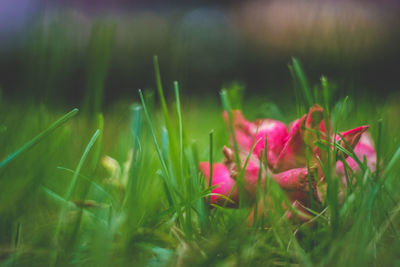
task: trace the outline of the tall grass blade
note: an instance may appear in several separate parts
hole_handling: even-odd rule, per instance
[[[399,146],[390,160],[385,169],[383,176],[386,176],[390,174],[393,169],[398,163],[400,160],[400,146]]]
[[[183,158],[184,154],[183,150],[184,144],[184,140],[183,119],[182,115],[180,98],[179,85],[177,81],[174,81],[174,88],[175,92],[176,104],[178,118],[179,138],[179,147],[180,152],[179,154],[180,162],[180,166],[182,173],[183,171]]]
[[[104,90],[104,86],[108,71],[113,43],[115,28],[113,24],[96,23],[91,32],[90,48],[89,52],[87,76],[88,76],[83,107],[91,119],[95,118],[96,114],[100,113],[103,104]]]
[[[314,194],[312,184],[312,176],[310,166],[310,160],[311,156],[310,147],[307,146],[306,151],[306,160],[308,180],[309,194],[310,202],[310,206],[311,210],[314,210]]]
[[[99,130],[99,134],[97,138],[97,139],[93,148],[93,157],[91,158],[90,167],[90,171],[93,172],[95,171],[97,167],[100,160],[102,148],[103,135],[104,125],[104,118],[102,113],[99,113],[97,116],[97,123],[96,121],[98,132]]]
[[[96,130],[96,131],[90,140],[83,153],[78,164],[71,181],[63,198],[65,201],[69,202],[70,199],[80,173],[81,169],[82,168],[86,158],[90,151],[100,134],[100,130]],[[64,205],[61,210],[60,215],[59,213],[58,223],[55,232],[54,237],[54,241],[57,246],[62,223],[64,219],[67,208],[67,207],[68,206]],[[55,250],[51,258],[51,266],[54,266],[55,263],[56,265],[58,250]]]
[[[136,193],[141,191],[138,190],[139,176],[138,172],[142,157],[141,152],[141,147],[140,142],[141,138],[142,118],[142,108],[139,104],[135,104],[132,108],[131,128],[132,144],[132,163],[130,167],[129,174],[129,178],[127,187],[127,191],[124,197],[123,204],[123,208],[128,203],[131,196]]]
[[[380,164],[381,156],[382,150],[381,152],[382,146],[382,126],[383,122],[382,119],[379,119],[378,122],[378,131],[376,147],[376,167],[375,180],[378,181],[380,173]]]
[[[170,122],[168,109],[165,98],[162,83],[159,65],[158,56],[156,55],[153,56],[153,61],[155,73],[155,77],[156,81],[157,89],[159,96],[161,104],[165,122],[168,132],[172,131],[171,130],[171,122]]]
[[[214,131],[212,129],[209,134],[209,169],[210,167],[209,176],[209,181],[208,188],[211,188],[212,184],[213,176],[213,135]],[[208,205],[212,204],[211,203],[211,194],[208,200]]]
[[[147,122],[149,128],[151,133],[156,150],[159,159],[164,173],[165,174],[160,177],[164,178],[165,184],[169,195],[170,195],[174,208],[178,215],[179,219],[182,224],[184,224],[184,221],[182,216],[180,207],[178,205],[177,201],[176,190],[173,186],[172,179],[161,149],[158,143],[150,117],[144,99],[144,97],[141,90],[139,90],[139,94],[142,104]]]
[[[298,83],[295,72],[293,66],[289,64],[288,66],[292,79],[293,83],[293,87],[295,95],[295,99],[297,115],[299,117],[306,112],[304,108],[303,109],[301,93],[299,88]]]
[[[292,58],[293,69],[300,84],[308,106],[308,108],[312,106],[314,103],[314,101],[310,87],[306,77],[304,73],[300,63],[296,58]]]
[[[169,176],[169,173],[165,160],[164,160],[162,151],[158,143],[157,139],[155,135],[154,128],[153,128],[149,113],[148,113],[145,101],[141,90],[139,90],[139,94],[142,104],[147,122],[149,129],[150,129],[154,144],[163,170],[165,175]]]
[[[67,200],[71,199],[72,193],[80,173],[81,169],[82,168],[86,158],[88,155],[93,146],[100,135],[101,134],[99,128],[94,134],[90,140],[84,151],[76,169],[70,184],[65,194],[64,198]]]
[[[239,149],[233,125],[232,111],[226,90],[222,90],[220,94],[223,106],[224,109],[228,116],[228,128],[230,133],[232,137],[233,146],[235,154],[235,162],[239,173],[241,170],[241,165],[239,155]]]

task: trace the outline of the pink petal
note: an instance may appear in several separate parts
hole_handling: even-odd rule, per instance
[[[235,136],[239,149],[244,151],[249,152],[251,149],[253,141],[253,138],[245,133],[240,129],[234,129]]]
[[[232,110],[231,113],[232,117],[231,118],[232,122],[231,122],[234,129],[239,129],[243,131],[244,133],[249,135],[252,130],[253,130],[254,126],[254,124],[246,120],[240,110]],[[228,125],[229,121],[228,114],[225,110],[223,114],[223,115],[226,125]]]
[[[259,173],[260,171],[260,163],[258,159],[253,156],[251,156],[245,169],[244,178],[244,186],[246,190],[251,196],[255,196],[257,190]],[[261,187],[264,183],[266,174],[264,169],[262,169],[260,175],[261,175],[260,180]]]
[[[272,165],[276,162],[279,155],[285,144],[288,135],[288,131],[285,124],[279,121],[274,120],[270,119],[266,119],[262,120],[255,121],[258,126],[258,131],[255,140],[260,140],[256,145],[254,149],[254,153],[259,156],[264,151],[265,145],[265,134],[267,137],[267,155],[269,164]]]
[[[291,191],[304,190],[307,186],[308,188],[308,173],[307,168],[294,168],[296,169],[291,169],[280,173],[274,174],[272,174],[272,178],[279,184],[282,189]]]
[[[231,191],[235,184],[235,180],[232,179],[226,166],[222,163],[214,163],[213,166],[213,173],[212,186],[218,185],[213,190],[212,188],[212,193],[223,195],[228,197]],[[199,167],[201,171],[204,175],[207,181],[207,186],[210,178],[210,171],[209,162],[200,162]],[[216,204],[222,204],[226,201],[222,196],[212,195],[211,198],[211,203]],[[238,198],[238,192],[236,187],[230,196],[233,201],[237,202]]]
[[[292,169],[276,174],[272,174],[272,178],[276,181],[283,190],[287,192],[289,198],[292,202],[296,200],[306,206],[310,206],[310,198],[309,177],[307,168],[296,168]],[[311,186],[313,190],[313,195],[315,200],[319,200],[319,196],[318,196],[314,178],[314,174],[310,174],[311,182]]]
[[[300,124],[305,120],[306,114],[300,119],[293,123],[287,139],[286,143],[278,157],[274,165],[273,169],[278,172],[290,169],[296,167],[303,166],[306,164],[305,151],[305,145],[300,132]]]
[[[251,155],[244,153],[240,153],[239,157],[240,157],[241,168],[243,168],[245,164],[248,157],[249,159],[246,166],[244,170],[243,178],[244,184],[243,184],[245,189],[250,196],[255,196],[257,188],[259,171],[260,171],[260,162],[257,156],[251,154]],[[231,177],[237,179],[239,174],[238,169],[235,162],[234,156],[234,152],[228,147],[224,146],[223,151],[225,158],[224,163]],[[261,171],[260,183],[263,184],[265,179],[265,172],[264,167]]]
[[[355,128],[341,133],[341,136],[342,134],[344,140],[348,143],[351,148],[354,149],[360,139],[362,134],[370,127],[368,126],[362,126]],[[340,142],[340,144],[346,148],[348,148],[347,147],[341,139],[339,135],[338,137],[337,135],[336,140]]]
[[[263,152],[265,145],[265,135],[267,135],[268,157],[268,161],[271,165],[275,163],[280,152],[283,148],[288,134],[285,124],[277,120],[269,119],[256,120],[255,122],[250,122],[245,119],[240,110],[232,110],[232,123],[237,143],[240,149],[246,152],[249,152],[254,142],[255,146],[254,147],[253,153],[258,156]],[[226,123],[228,124],[228,116],[226,112],[224,112],[224,118]]]
[[[279,172],[293,168],[304,167],[306,164],[306,155],[305,151],[306,145],[312,146],[314,154],[320,154],[318,148],[314,146],[314,143],[318,138],[316,131],[325,131],[325,125],[323,121],[323,109],[318,105],[314,105],[310,109],[308,114],[304,115],[299,119],[295,121],[291,124],[290,130],[287,141],[274,166],[274,171]]]
[[[250,122],[245,119],[242,114],[240,110],[232,110],[231,113],[231,121],[237,143],[240,149],[245,151],[249,151],[251,148],[253,139],[251,134],[250,133],[252,130],[254,125]],[[229,122],[228,113],[224,110],[223,117],[228,128],[229,126]],[[232,142],[232,137],[230,137],[231,139],[231,144]]]

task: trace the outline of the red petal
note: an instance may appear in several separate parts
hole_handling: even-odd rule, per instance
[[[343,137],[343,138],[349,145],[353,150],[355,146],[356,146],[360,139],[362,134],[370,127],[368,126],[362,126],[355,128],[341,133],[341,134]],[[348,148],[344,143],[340,136],[338,136],[337,135],[336,140],[340,142],[340,144],[346,148]]]
[[[302,138],[300,130],[300,125],[305,121],[306,115],[301,118],[293,123],[286,143],[278,157],[273,167],[274,171],[280,172],[286,170],[297,167],[305,166],[306,162],[305,153],[305,144]]]

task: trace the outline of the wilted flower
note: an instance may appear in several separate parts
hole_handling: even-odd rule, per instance
[[[267,176],[275,180],[282,190],[286,192],[290,202],[306,215],[302,217],[307,219],[307,211],[302,207],[310,207],[311,195],[315,202],[323,201],[317,185],[325,180],[321,164],[325,164],[329,147],[334,139],[331,133],[328,133],[324,119],[323,109],[318,104],[310,107],[309,112],[287,126],[282,122],[271,119],[261,119],[251,122],[245,119],[240,110],[233,110],[230,118],[225,111],[224,118],[227,124],[232,123],[234,137],[230,137],[232,145],[235,139],[239,149],[239,155],[235,155],[231,148],[224,147],[223,152],[225,159],[223,163],[215,164],[212,184],[218,186],[211,192],[227,196],[232,190],[231,199],[238,200],[238,194],[235,187],[235,180],[239,174],[238,170],[245,169],[242,171],[244,188],[249,195],[254,198],[259,180],[263,184]],[[354,154],[362,160],[366,158],[368,167],[374,172],[376,163],[376,152],[371,139],[366,132],[369,126],[361,126],[341,133],[336,138],[336,142],[342,147],[350,151],[354,149]],[[359,171],[359,166],[353,159],[342,153],[338,158],[345,161],[354,173]],[[345,169],[342,162],[338,161],[336,165],[337,175],[345,178]],[[208,163],[202,162],[199,168],[209,180],[209,168]],[[268,167],[259,162],[266,154]],[[212,203],[217,203],[221,197],[213,196]],[[235,156],[239,159],[240,167],[236,166]],[[327,149],[321,148],[321,144],[326,144]],[[265,154],[265,144],[267,145]],[[288,216],[292,216],[291,212]]]

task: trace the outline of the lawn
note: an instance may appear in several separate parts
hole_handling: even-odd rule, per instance
[[[139,91],[136,102],[120,101],[108,106],[101,112],[96,103],[87,103],[81,107],[50,106],[33,104],[25,100],[20,101],[0,99],[0,258],[3,266],[61,266],[65,265],[88,266],[285,266],[290,265],[313,266],[391,266],[400,264],[400,218],[398,214],[400,210],[400,132],[398,96],[379,97],[361,93],[361,88],[347,96],[336,92],[330,80],[308,81],[296,59],[291,64],[294,88],[290,96],[271,97],[271,89],[266,89],[265,95],[247,95],[241,84],[233,83],[219,93],[204,97],[180,95],[179,83],[163,84],[156,64],[154,92],[149,90]],[[222,146],[231,146],[229,138],[230,128],[226,126],[222,115],[224,110],[240,109],[249,120],[260,118],[273,118],[288,123],[306,113],[314,103],[320,104],[331,123],[331,130],[339,132],[362,125],[370,125],[369,132],[374,141],[378,159],[376,171],[370,171],[363,159],[359,160],[365,168],[354,174],[352,185],[345,188],[343,197],[339,197],[339,179],[334,172],[324,173],[328,181],[322,204],[308,208],[312,218],[304,221],[287,218],[287,211],[282,204],[288,201],[285,192],[269,177],[263,188],[258,186],[256,200],[241,198],[237,208],[230,208],[225,205],[209,205],[211,190],[199,168],[199,162],[219,162],[223,160]],[[257,199],[270,198],[268,211],[251,224],[247,219]],[[339,148],[335,147],[329,154],[334,158]],[[331,168],[334,163],[323,163]]]

